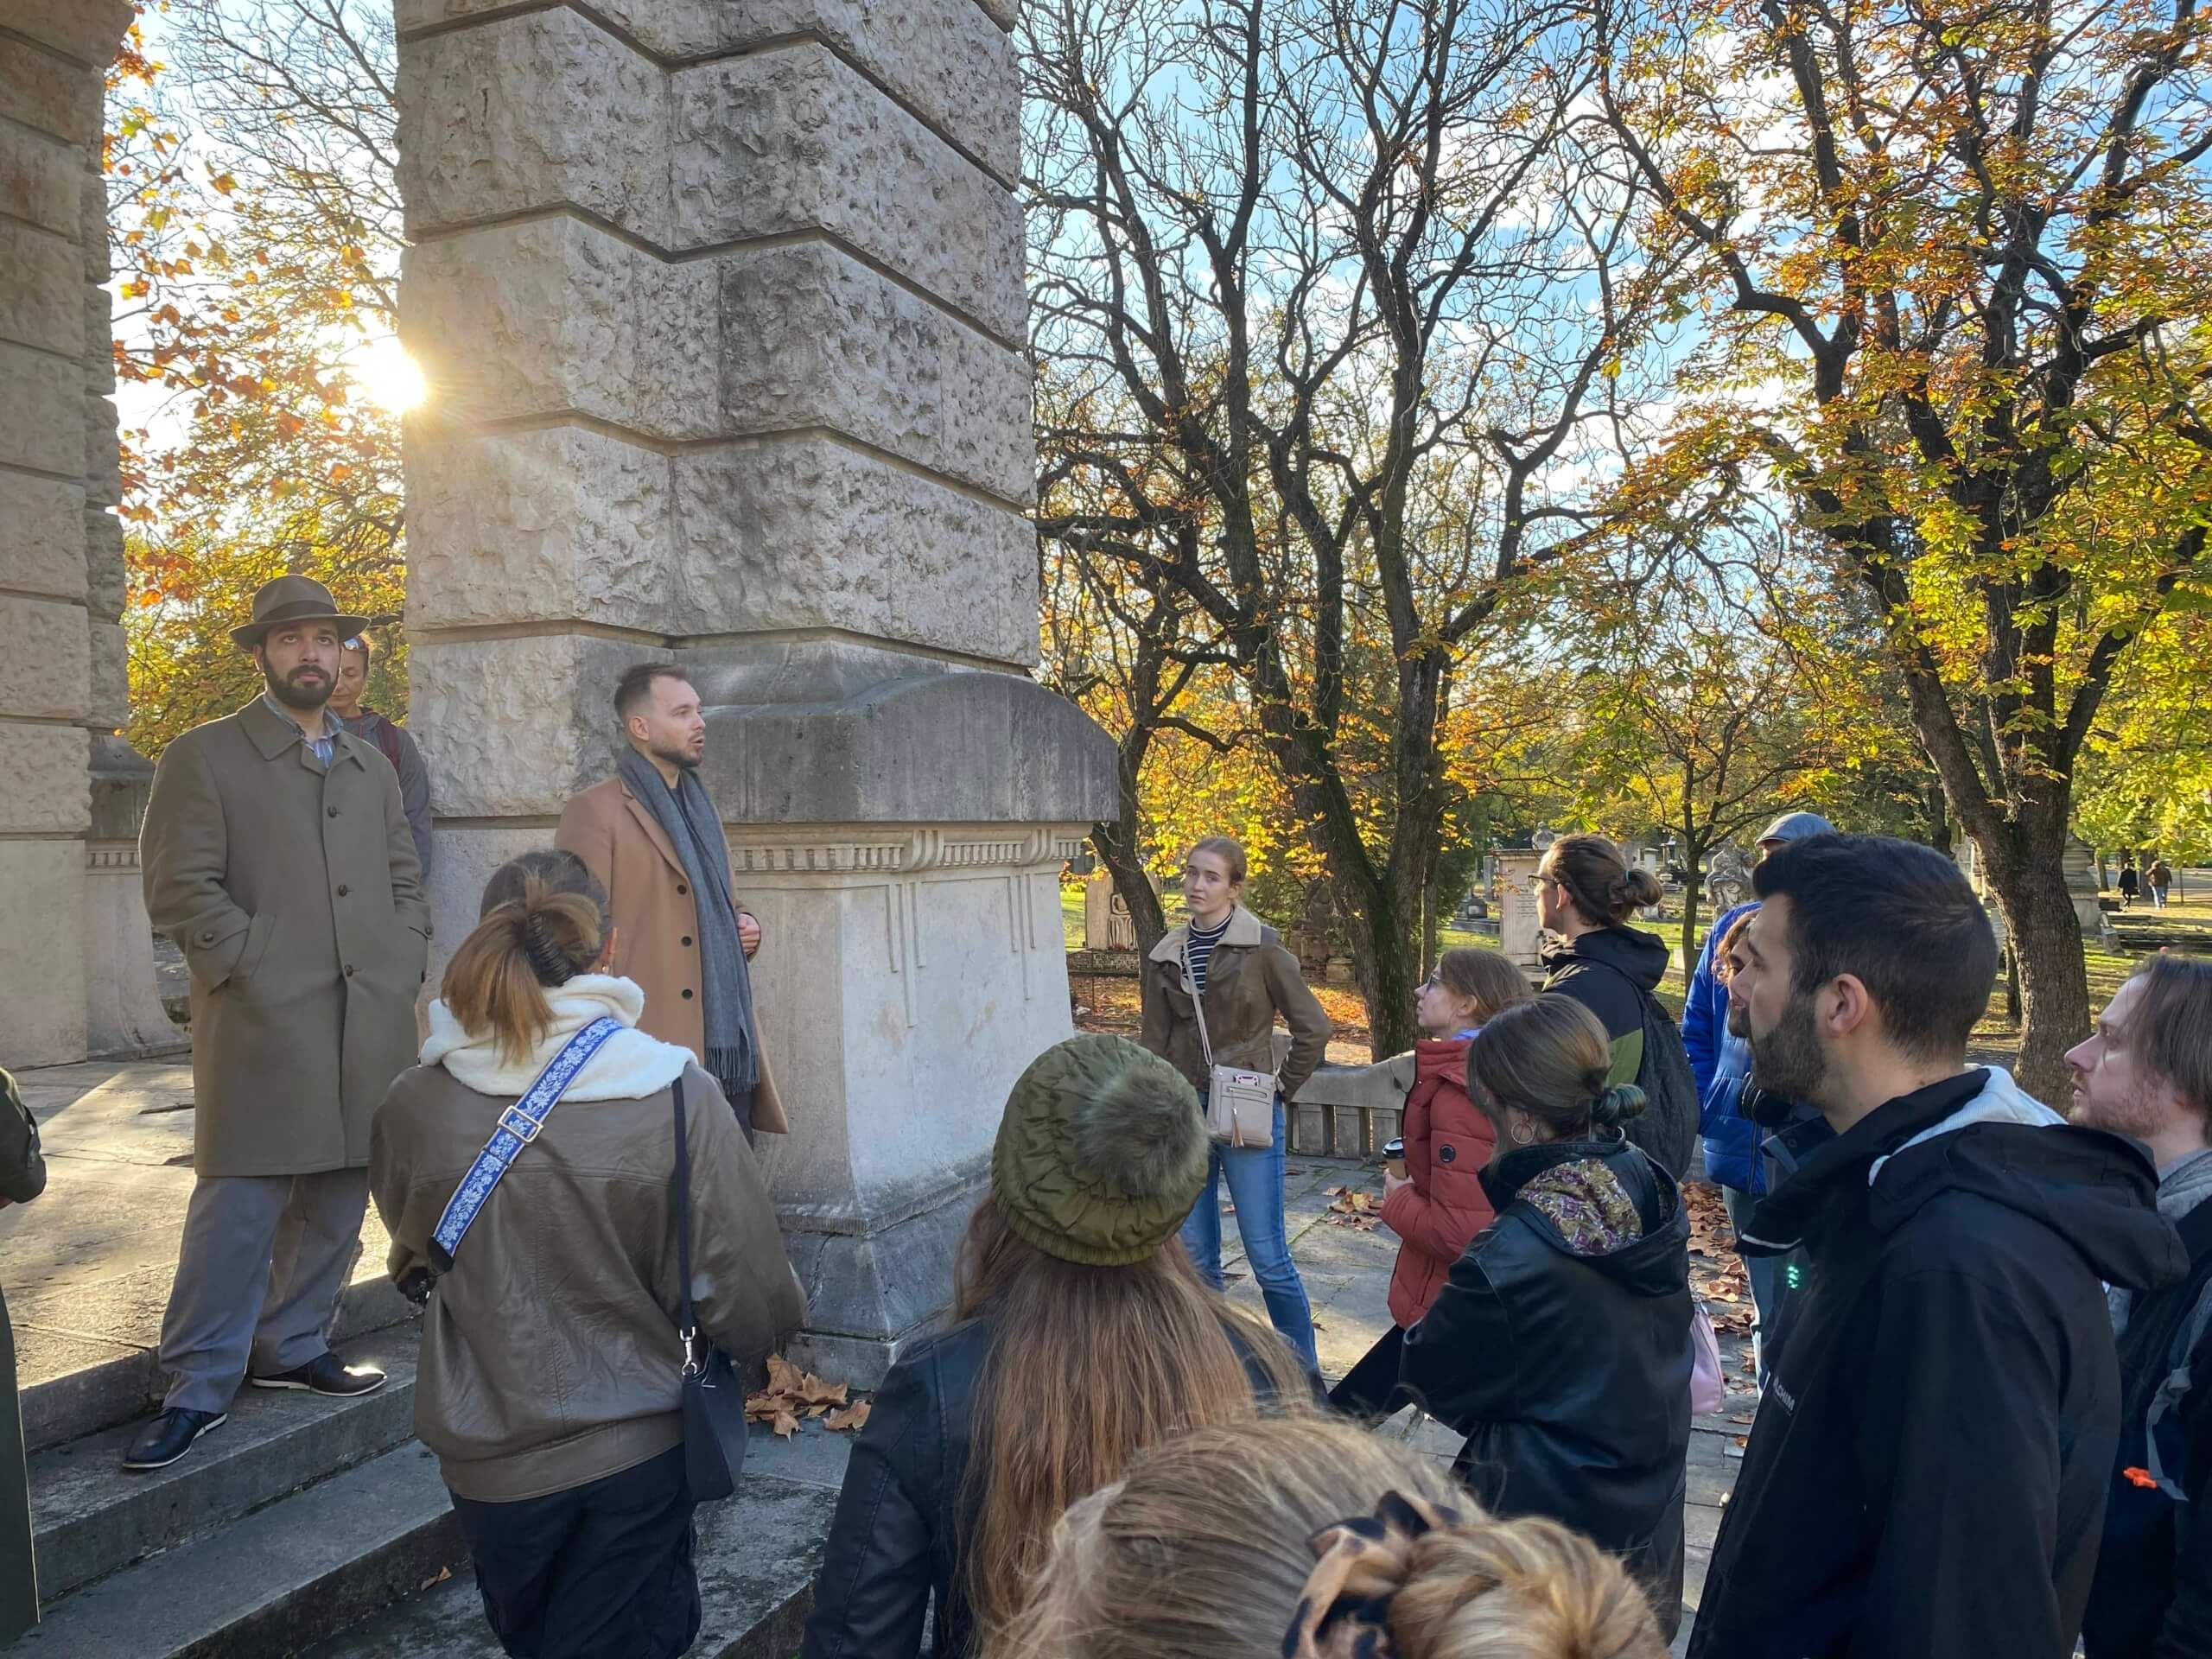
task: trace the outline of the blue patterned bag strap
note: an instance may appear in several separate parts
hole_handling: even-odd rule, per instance
[[[551,1060],[524,1094],[500,1113],[496,1129],[453,1193],[433,1234],[428,1252],[438,1274],[450,1273],[460,1242],[522,1149],[536,1139],[548,1116],[587,1063],[608,1039],[626,1027],[612,1017],[601,1017],[582,1028]]]

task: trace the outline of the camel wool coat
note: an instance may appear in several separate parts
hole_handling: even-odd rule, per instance
[[[556,847],[580,856],[607,892],[617,933],[614,959],[607,971],[635,982],[645,993],[645,1007],[637,1028],[704,1058],[704,1026],[697,905],[681,859],[658,820],[619,775],[584,790],[567,803],[555,839]],[[773,1080],[764,1039],[751,1113],[754,1130],[788,1135],[790,1125]],[[755,1037],[761,1021],[755,995]]]
[[[159,760],[140,842],[145,898],[152,925],[178,944],[189,965],[195,1109],[194,1172],[202,1176],[282,1176],[367,1166],[372,1116],[394,1078],[416,1058],[415,1002],[424,977],[430,921],[395,772],[372,743],[340,730],[327,772],[293,723],[259,696],[236,714],[195,728],[173,741]]]

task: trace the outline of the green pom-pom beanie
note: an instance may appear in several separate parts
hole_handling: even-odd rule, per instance
[[[991,1192],[1008,1226],[1027,1242],[1055,1258],[1088,1266],[1126,1266],[1144,1261],[1179,1230],[1205,1186],[1210,1148],[1195,1090],[1173,1066],[1133,1042],[1113,1035],[1084,1034],[1058,1044],[1034,1060],[1012,1089],[997,1135],[991,1164]]]

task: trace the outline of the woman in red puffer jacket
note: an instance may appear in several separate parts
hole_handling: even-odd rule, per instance
[[[1384,1416],[1408,1402],[1396,1387],[1405,1332],[1421,1319],[1446,1283],[1450,1269],[1475,1236],[1495,1217],[1478,1179],[1496,1141],[1493,1124],[1471,1102],[1466,1088],[1467,1048],[1481,1026],[1503,1008],[1534,995],[1526,977],[1506,957],[1484,948],[1446,951],[1417,994],[1416,1020],[1425,1037],[1415,1046],[1416,1077],[1402,1113],[1403,1179],[1387,1173],[1381,1219],[1402,1241],[1387,1300],[1394,1325],[1330,1393],[1331,1404],[1357,1417]]]

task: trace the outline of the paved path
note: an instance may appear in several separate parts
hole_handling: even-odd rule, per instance
[[[25,1386],[156,1347],[191,1180],[191,1077],[184,1063],[149,1062],[122,1065],[97,1063],[29,1071],[19,1079],[41,1128],[49,1165],[49,1188],[35,1205],[0,1209],[0,1262],[18,1347],[19,1382]],[[1294,1158],[1287,1168],[1286,1204],[1294,1253],[1313,1301],[1319,1354],[1326,1376],[1339,1377],[1388,1327],[1387,1288],[1397,1243],[1389,1233],[1336,1225],[1323,1220],[1341,1186],[1380,1195],[1380,1169],[1341,1160]],[[1720,1511],[1732,1483],[1754,1399],[1745,1376],[1726,1414],[1697,1422],[1690,1459],[1687,1602],[1695,1607]],[[754,1467],[804,1480],[835,1484],[849,1440],[810,1425],[791,1446],[757,1447]],[[1458,1450],[1459,1437],[1407,1411],[1384,1427],[1446,1464]],[[1264,1318],[1264,1306],[1248,1273],[1224,1193],[1224,1260],[1231,1296]],[[387,1240],[372,1210],[355,1282],[379,1279]]]

